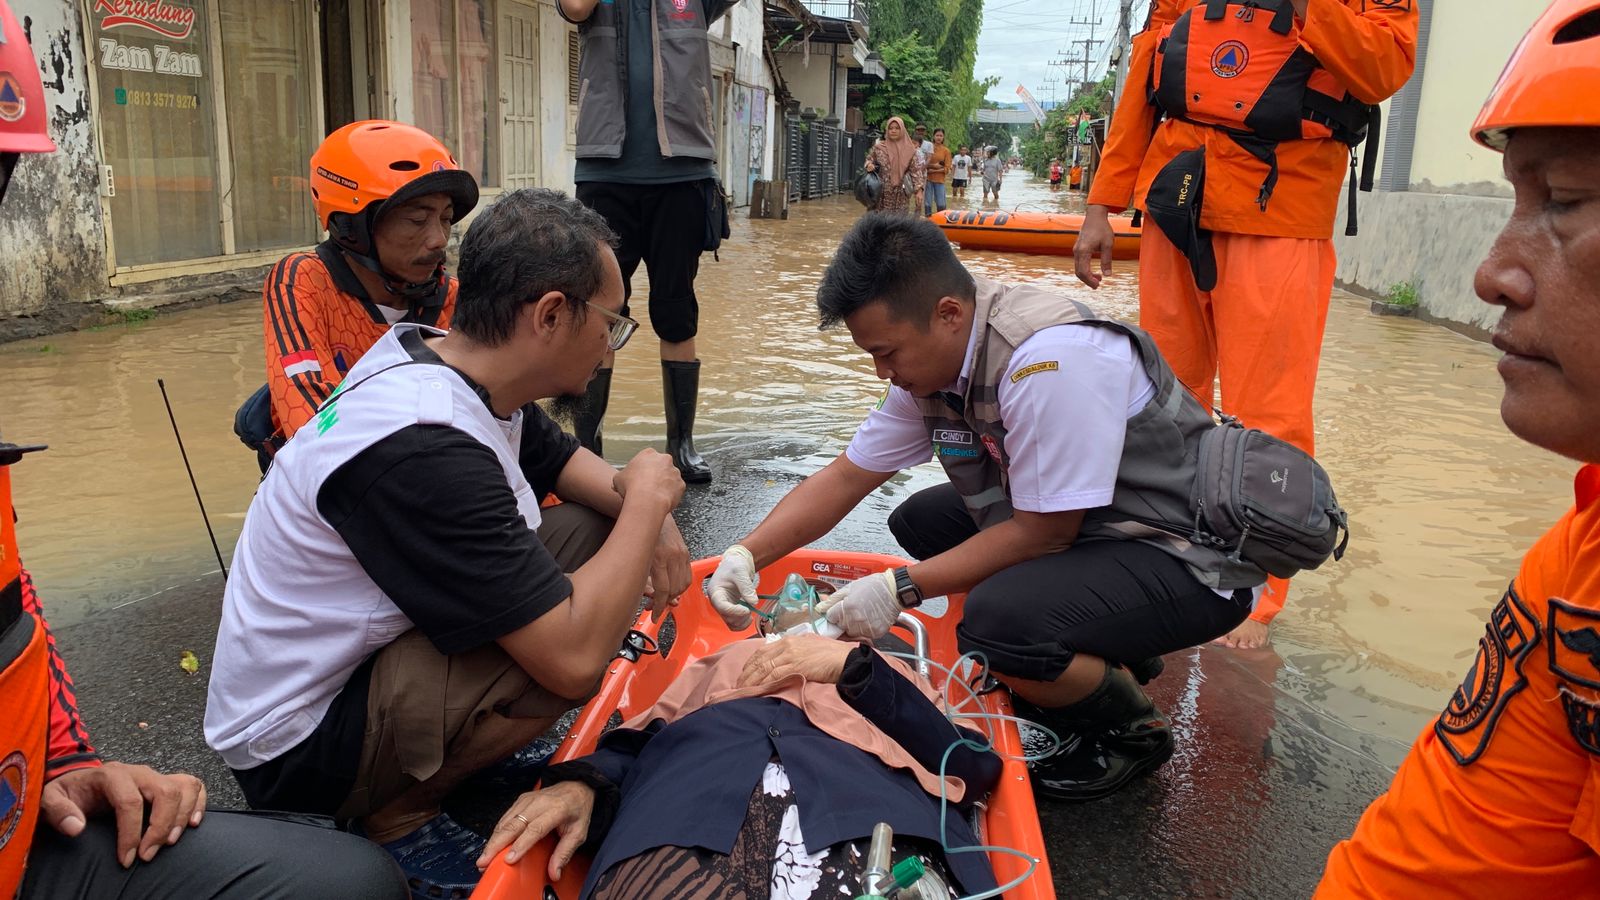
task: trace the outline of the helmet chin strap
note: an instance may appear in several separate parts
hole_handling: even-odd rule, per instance
[[[361,265],[379,276],[387,292],[413,305],[424,302],[435,294],[444,272],[444,266],[441,261],[428,280],[417,282],[408,282],[386,270],[375,256],[357,252],[346,247],[345,253]]]

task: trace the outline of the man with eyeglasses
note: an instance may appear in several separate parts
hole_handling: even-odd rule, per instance
[[[530,786],[543,761],[529,746],[563,713],[590,697],[646,595],[658,616],[689,586],[688,553],[671,516],[684,484],[670,457],[646,448],[619,472],[562,432],[534,401],[553,398],[559,407],[581,396],[607,354],[626,343],[637,324],[620,314],[624,293],[611,230],[597,213],[555,191],[532,189],[510,192],[480,214],[462,241],[457,308],[449,333],[418,324],[399,324],[354,365],[333,396],[278,454],[248,512],[226,589],[205,721],[206,740],[229,763],[251,806],[336,816],[392,853],[417,896],[462,896],[476,883],[483,840],[440,812],[440,800],[474,776],[514,792]],[[538,500],[552,491],[565,502],[542,510]]]

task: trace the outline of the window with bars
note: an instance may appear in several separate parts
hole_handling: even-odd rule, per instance
[[[580,53],[578,33],[574,30],[569,30],[567,36],[567,97],[569,105],[576,105],[579,99],[580,87],[579,64]]]

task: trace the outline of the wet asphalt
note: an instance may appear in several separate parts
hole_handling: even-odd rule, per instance
[[[1392,778],[1395,751],[1332,719],[1279,686],[1295,679],[1272,650],[1248,652],[1205,647],[1170,656],[1165,673],[1150,686],[1151,695],[1172,718],[1179,745],[1172,762],[1109,799],[1077,806],[1040,805],[1059,897],[1203,897],[1286,898],[1310,896],[1331,845],[1350,833],[1363,808]],[[82,710],[96,746],[108,757],[197,774],[206,780],[214,807],[238,807],[243,801],[230,774],[203,742],[200,725],[223,588],[220,573],[211,572],[136,601],[89,615],[58,632],[57,639],[76,681]],[[690,489],[677,517],[696,557],[715,554],[744,534],[801,473],[772,470],[772,447],[725,445],[713,457],[719,478],[710,486]],[[820,546],[898,552],[882,522],[912,483],[889,486],[869,498]],[[195,649],[204,665],[198,677],[186,675],[176,664],[183,649]]]

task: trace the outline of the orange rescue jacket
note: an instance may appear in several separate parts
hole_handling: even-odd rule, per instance
[[[1515,580],[1491,613],[1474,662],[1437,721],[1422,732],[1388,790],[1367,809],[1351,838],[1334,847],[1316,897],[1320,900],[1339,898],[1480,898],[1593,896],[1600,881],[1600,465],[1582,468],[1575,484],[1576,504],[1526,555]]]
[[[392,326],[368,295],[338,247],[326,241],[311,252],[294,252],[271,269],[263,288],[265,357],[274,424],[286,439],[307,422],[338,385],[346,373]],[[457,294],[457,281],[446,275],[439,291],[427,301],[411,309],[402,320],[448,329]]]
[[[18,556],[10,488],[10,466],[0,465],[0,898],[13,897],[19,885],[38,819],[43,786],[48,780],[77,769],[100,765],[77,710],[73,684],[58,653],[29,577]]]
[[[1265,211],[1258,200],[1271,168],[1220,129],[1174,118],[1157,122],[1158,109],[1148,102],[1154,60],[1161,33],[1185,12],[1203,4],[1203,0],[1154,0],[1146,27],[1133,40],[1128,79],[1114,116],[1088,202],[1118,211],[1142,206],[1154,174],[1181,152],[1203,146],[1206,152],[1206,186],[1200,226],[1213,231],[1317,239],[1331,238],[1339,191],[1349,164],[1350,147],[1331,137],[1283,141],[1276,146],[1278,178]],[[1394,94],[1410,76],[1414,67],[1418,22],[1413,0],[1308,0],[1306,15],[1300,19],[1300,45],[1358,101],[1375,104]]]

